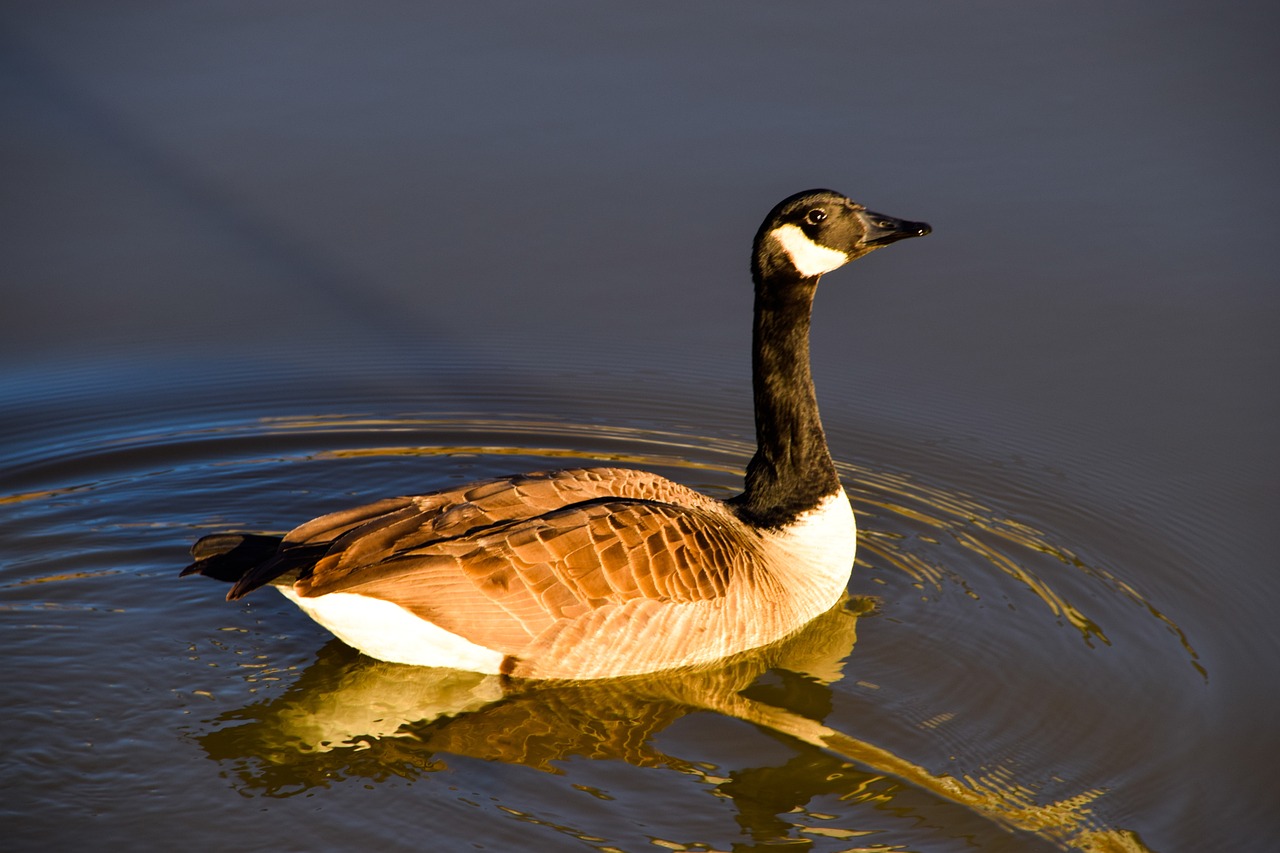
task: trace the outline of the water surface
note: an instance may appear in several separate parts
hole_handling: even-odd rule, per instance
[[[21,820],[31,844],[92,815],[95,834],[125,844],[140,831],[160,845],[169,813],[197,789],[234,791],[292,815],[295,801],[324,798],[315,843],[352,844],[372,827],[342,815],[347,809],[413,810],[440,845],[537,843],[547,833],[605,849],[634,849],[655,839],[705,850],[784,840],[835,851],[864,836],[891,848],[976,838],[986,847],[1076,844],[1085,849],[1140,849],[1125,803],[1138,766],[1159,744],[1177,742],[1209,679],[1194,640],[1141,584],[1126,556],[1134,541],[1158,556],[1157,531],[1117,524],[1069,483],[1054,483],[1053,510],[1027,511],[1023,495],[1048,499],[1045,472],[1021,465],[990,466],[966,454],[857,422],[829,422],[832,444],[864,532],[848,603],[796,645],[704,674],[516,691],[494,679],[375,663],[343,647],[269,591],[229,606],[220,586],[200,579],[174,580],[184,546],[206,531],[227,528],[276,531],[339,506],[516,470],[617,462],[645,467],[723,496],[733,493],[749,454],[740,394],[662,377],[561,373],[534,380],[441,359],[438,369],[468,379],[468,392],[361,395],[332,374],[323,381],[256,370],[250,387],[185,364],[179,374],[204,378],[201,404],[180,413],[169,408],[172,378],[124,387],[120,365],[82,375],[39,409],[69,408],[89,415],[8,445],[6,620],[13,657],[9,709],[18,725],[42,735],[9,746],[10,766],[22,767],[33,809]],[[213,838],[244,801],[215,796],[198,820]],[[1176,797],[1179,776],[1140,780]],[[398,844],[409,827],[377,826]]]

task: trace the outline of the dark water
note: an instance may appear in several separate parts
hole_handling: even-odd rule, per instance
[[[1273,13],[1261,5],[1209,10],[1189,4],[879,4],[416,7],[295,4],[11,3],[0,14],[5,237],[0,344],[0,627],[5,651],[0,804],[6,848],[717,850],[1271,850],[1280,844],[1276,597],[1275,272]],[[814,317],[814,368],[828,434],[863,531],[848,602],[789,644],[703,674],[509,692],[488,678],[381,664],[351,652],[270,591],[227,605],[217,583],[175,577],[191,541],[212,529],[282,530],[327,510],[495,474],[603,461],[648,468],[721,496],[733,493],[750,450],[747,247],[759,219],[784,194],[830,184],[887,213],[931,221],[935,234],[879,253],[825,280]]]

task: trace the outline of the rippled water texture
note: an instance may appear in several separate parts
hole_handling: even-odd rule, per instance
[[[15,849],[714,851],[1258,851],[1280,850],[1277,510],[1276,155],[1274,4],[1130,3],[585,3],[10,2],[0,9],[0,524],[0,848]],[[645,467],[718,496],[734,494],[751,451],[749,244],[762,216],[781,197],[829,185],[886,214],[932,223],[932,235],[892,245],[824,278],[813,315],[813,369],[826,430],[863,532],[846,602],[790,641],[701,672],[591,684],[530,685],[378,663],[351,652],[270,589],[228,604],[221,583],[177,575],[195,538],[217,530],[283,531],[326,511],[499,474],[597,462]]]
[[[979,476],[1005,498],[997,504],[968,490],[974,460],[836,423],[831,439],[863,533],[849,601],[791,641],[704,672],[568,686],[505,685],[498,679],[373,662],[343,647],[269,590],[231,606],[221,585],[198,578],[176,581],[184,546],[208,530],[277,530],[342,505],[513,471],[606,462],[644,467],[726,497],[736,488],[752,446],[715,415],[730,402],[617,374],[563,377],[553,416],[507,381],[474,375],[469,395],[417,396],[415,412],[379,411],[283,376],[251,389],[213,382],[204,414],[166,412],[153,387],[104,401],[93,396],[42,401],[91,412],[84,422],[38,432],[12,450],[3,535],[13,556],[5,575],[6,645],[11,657],[9,714],[34,737],[11,744],[7,760],[22,767],[33,810],[25,816],[30,842],[76,814],[98,814],[103,836],[124,844],[136,832],[158,844],[164,814],[209,785],[271,802],[320,797],[326,809],[353,809],[378,790],[378,809],[413,812],[408,824],[323,823],[325,843],[351,843],[371,831],[399,841],[414,825],[447,849],[470,842],[535,845],[560,835],[606,851],[659,843],[702,849],[802,841],[819,850],[845,850],[859,838],[892,850],[976,838],[983,847],[1072,845],[1091,850],[1145,850],[1110,791],[1132,783],[1124,748],[1109,732],[1138,718],[1149,731],[1168,726],[1208,677],[1188,634],[1113,568],[1125,559],[1106,550],[1105,523],[1065,487],[1054,501],[1075,504],[1091,543],[1009,509],[1020,488],[1045,493],[1036,471],[985,471]],[[130,413],[99,419],[91,409],[124,399]],[[313,412],[262,417],[260,393],[279,411]],[[208,818],[243,802],[214,797]],[[614,415],[603,423],[572,414],[594,408]],[[1133,690],[1157,670],[1161,683]],[[284,830],[263,844],[288,843]],[[616,399],[619,383],[636,398]]]

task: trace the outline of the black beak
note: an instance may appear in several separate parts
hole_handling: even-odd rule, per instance
[[[899,219],[864,209],[859,214],[864,223],[865,235],[861,242],[863,246],[870,248],[883,246],[904,239],[928,235],[932,230],[929,224],[922,222],[914,222]]]

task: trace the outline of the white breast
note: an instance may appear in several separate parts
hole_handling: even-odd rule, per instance
[[[793,590],[808,618],[813,618],[833,606],[846,589],[851,574],[856,551],[856,524],[852,509],[845,492],[841,490],[827,498],[817,507],[801,515],[795,522],[767,535],[769,547],[775,554],[776,571],[788,578],[788,587]]]

